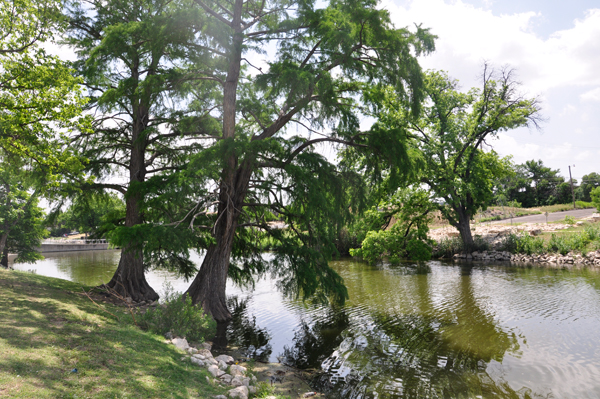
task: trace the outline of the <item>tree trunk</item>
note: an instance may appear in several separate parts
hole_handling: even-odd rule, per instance
[[[458,217],[458,223],[455,227],[459,230],[463,243],[465,253],[469,253],[473,250],[474,242],[472,235],[470,227],[470,219],[469,215],[465,212],[457,211]]]
[[[3,268],[8,268],[8,247],[6,246],[4,246],[0,253],[1,255],[0,262],[0,266],[5,267]]]
[[[197,275],[185,294],[190,295],[194,304],[198,304],[220,324],[229,321],[232,317],[227,307],[226,300],[226,285],[231,254],[235,233],[251,175],[253,170],[252,161],[246,160],[235,173],[229,173],[225,176],[231,176],[230,180],[221,184],[219,208],[215,230],[216,243],[208,248],[207,252]]]
[[[6,245],[8,236],[8,232],[6,231],[4,234],[0,235],[0,254],[4,254],[6,252],[7,254],[8,249]],[[6,261],[6,265],[4,264],[2,264],[3,266],[8,267],[8,261]],[[4,258],[1,259],[4,260]]]
[[[149,301],[156,301],[160,296],[150,287],[145,278],[143,260],[143,242],[131,242],[123,246],[118,268],[107,286],[126,298],[130,297],[134,302]],[[132,227],[143,223],[140,207],[144,197],[140,192],[140,186],[145,180],[146,173],[145,158],[146,140],[141,136],[146,128],[147,114],[147,107],[134,107],[136,117],[133,125],[132,138],[132,146],[130,158],[130,172],[128,192],[126,196],[126,208],[125,227]]]
[[[113,289],[119,294],[126,298],[131,298],[133,302],[138,302],[150,300],[155,301],[160,297],[147,282],[145,278],[142,253],[141,249],[133,248],[122,248],[121,256],[118,267],[110,282],[106,285],[110,288]]]

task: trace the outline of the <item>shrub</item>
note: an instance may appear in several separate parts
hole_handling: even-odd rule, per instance
[[[140,327],[155,333],[163,335],[170,331],[175,336],[186,337],[189,341],[196,342],[203,342],[205,336],[215,332],[216,324],[212,318],[204,314],[203,310],[192,304],[192,300],[189,296],[182,300],[181,294],[173,291],[169,284],[165,289],[164,303],[154,308],[148,309],[140,318]]]
[[[574,225],[576,222],[575,218],[573,216],[569,215],[566,215],[564,219],[564,223],[570,225]]]
[[[434,248],[433,253],[433,257],[437,258],[444,257],[452,257],[454,254],[463,252],[464,246],[461,238],[454,237],[452,238],[445,238],[439,241]]]
[[[576,202],[576,207],[580,209],[592,208],[594,207],[592,203],[593,202],[577,201]]]
[[[592,190],[591,190],[590,194],[592,202],[592,204],[599,212],[600,210],[600,187],[597,187]]]
[[[519,235],[515,234],[511,234],[506,237],[501,245],[501,249],[513,253],[522,253],[530,255],[544,252],[545,248],[543,239],[539,237],[533,237],[526,233],[524,233]]]

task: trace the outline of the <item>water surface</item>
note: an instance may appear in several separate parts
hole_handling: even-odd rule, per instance
[[[276,289],[276,283],[268,278],[258,281],[253,291],[228,286],[229,304],[235,318],[229,327],[229,343],[242,347],[249,356],[265,361],[280,361],[299,368],[320,370],[314,382],[315,388],[337,398],[600,398],[600,343],[597,337],[600,330],[600,273],[593,270],[565,271],[537,267],[519,268],[502,265],[454,264],[433,261],[423,265],[407,263],[399,266],[372,266],[350,260],[332,262],[332,267],[344,278],[351,298],[343,307],[312,305],[284,298]],[[118,251],[98,251],[93,253],[51,254],[35,265],[14,265],[23,270],[34,269],[38,273],[67,279],[89,285],[109,281],[120,257]],[[150,272],[147,277],[151,285],[160,292],[165,281],[170,281],[176,290],[184,291],[190,283],[164,272]]]

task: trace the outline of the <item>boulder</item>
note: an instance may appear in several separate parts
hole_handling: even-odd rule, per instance
[[[247,385],[243,383],[243,377],[241,376],[235,376],[230,382],[231,385],[236,387],[244,385],[247,386]]]
[[[234,378],[234,377],[229,374],[224,374],[220,376],[221,381],[225,382],[226,384],[230,384]]]
[[[214,358],[218,361],[222,361],[227,364],[232,364],[235,362],[233,357],[226,355],[220,355]]]
[[[246,372],[247,371],[245,367],[237,365],[231,365],[230,368],[230,374],[234,376],[244,376]]]
[[[194,357],[191,357],[190,359],[192,363],[197,365],[201,367],[205,367],[205,363],[204,361]]]
[[[206,357],[202,355],[198,354],[191,355],[193,356],[191,357],[196,358],[200,360],[206,360]]]
[[[199,352],[198,351],[196,348],[190,347],[187,350],[187,352],[191,355],[193,355]]]
[[[243,385],[250,387],[248,386],[250,386],[250,382],[251,382],[250,378],[246,377],[242,380]]]
[[[250,394],[256,394],[257,392],[257,388],[254,386],[248,386],[248,390]]]
[[[226,370],[228,366],[227,365],[224,361],[220,360],[218,362],[218,367],[222,370]],[[216,358],[215,360],[217,360]]]
[[[212,348],[212,345],[209,343],[205,342],[201,344],[202,348],[208,350],[209,352]]]
[[[221,370],[215,365],[210,365],[208,368],[209,373],[215,377],[220,377],[225,374],[225,372]]]
[[[247,399],[249,394],[249,391],[247,387],[242,385],[229,391],[228,394],[230,398],[234,398]]]
[[[186,339],[184,338],[173,338],[171,342],[178,348],[185,351],[186,350],[190,347]]]
[[[204,348],[199,350],[198,350],[197,354],[204,356],[206,358],[212,358],[213,356],[209,349],[204,349]]]

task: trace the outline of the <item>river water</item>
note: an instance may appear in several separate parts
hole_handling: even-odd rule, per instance
[[[268,278],[261,279],[252,291],[228,285],[229,305],[235,318],[229,327],[229,343],[242,348],[247,355],[265,361],[280,361],[298,368],[318,370],[314,388],[334,398],[600,398],[600,272],[586,269],[569,271],[531,267],[511,267],[505,264],[458,264],[433,261],[420,265],[406,263],[399,266],[371,266],[351,260],[333,261],[332,266],[345,280],[351,298],[343,307],[312,305],[284,298],[276,289],[276,283]],[[53,254],[33,265],[14,265],[19,269],[93,285],[108,281],[116,268],[119,257],[117,250]],[[178,291],[184,291],[190,283],[164,272],[149,272],[148,281],[160,293],[166,280]]]

